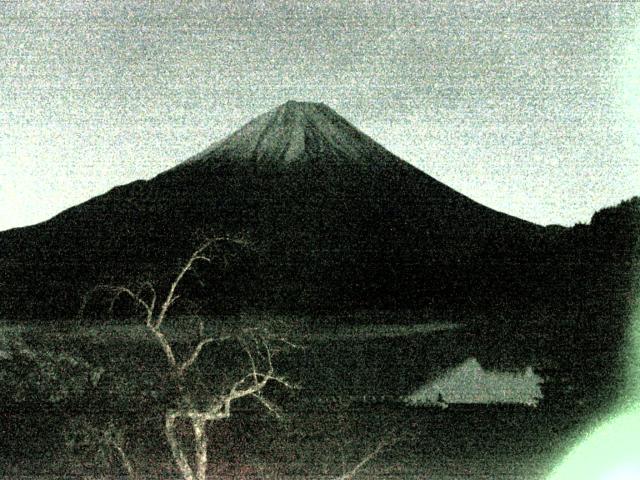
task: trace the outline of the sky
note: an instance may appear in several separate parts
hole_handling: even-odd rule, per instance
[[[588,222],[594,211],[640,193],[640,3],[629,0],[433,1],[219,2],[164,0],[47,0],[3,0],[0,4],[0,230],[36,223],[122,183],[152,177],[184,160],[243,125],[246,121],[291,99],[323,102],[397,155],[464,194],[492,208],[542,224]]]

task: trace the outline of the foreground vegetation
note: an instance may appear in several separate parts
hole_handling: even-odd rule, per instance
[[[282,419],[266,416],[260,406],[249,401],[239,405],[232,418],[207,427],[210,440],[209,473],[212,478],[275,478],[337,476],[350,469],[377,446],[380,440],[396,439],[397,443],[387,446],[360,471],[360,478],[408,478],[432,473],[433,478],[466,468],[470,471],[500,471],[512,463],[525,474],[543,467],[549,452],[561,447],[559,423],[551,430],[544,409],[510,408],[477,408],[464,411],[409,407],[388,398],[378,401],[372,393],[385,384],[387,395],[403,381],[388,384],[389,379],[408,366],[423,363],[410,356],[419,353],[418,345],[438,344],[434,336],[413,335],[402,338],[373,340],[369,338],[341,342],[329,350],[324,342],[309,343],[304,352],[295,351],[278,358],[277,367],[303,386],[296,392],[269,390],[270,397],[282,410]],[[3,419],[3,468],[8,479],[15,475],[126,475],[126,468],[117,450],[109,442],[117,443],[126,453],[128,460],[142,478],[166,478],[180,475],[171,461],[171,454],[163,433],[163,400],[157,382],[162,367],[153,343],[148,340],[116,341],[105,348],[106,341],[65,344],[65,335],[60,335],[54,344],[51,335],[39,340],[33,335],[32,344],[77,358],[81,356],[93,365],[101,361],[104,371],[95,387],[88,381],[85,389],[72,391],[65,399],[40,397],[39,403],[21,401],[5,404]],[[381,366],[374,361],[383,342],[389,347],[400,349],[404,343],[406,358],[397,369],[387,366],[387,375],[369,377],[372,390],[364,390],[364,366],[350,370],[360,362],[369,363],[375,371]],[[213,349],[201,359],[204,371],[231,357],[233,353]],[[341,358],[327,363],[326,370],[309,375],[314,366],[328,359],[330,351]],[[188,448],[191,432],[183,427],[177,431],[180,439]],[[32,390],[24,395],[31,400],[37,397]],[[465,439],[455,432],[469,432]],[[302,357],[313,359],[300,365]],[[353,388],[346,383],[353,378]],[[412,373],[417,378],[425,373]]]
[[[371,334],[376,328],[363,327],[338,329],[331,327],[301,329],[295,340],[306,339],[303,349],[292,349],[276,357],[275,369],[301,387],[296,390],[270,388],[266,393],[282,412],[280,419],[267,415],[257,402],[241,402],[231,418],[208,426],[210,450],[208,469],[210,478],[255,478],[336,477],[348,471],[384,440],[398,440],[384,448],[360,470],[358,478],[446,478],[457,473],[465,478],[518,478],[542,478],[551,461],[564,451],[566,438],[590,412],[587,406],[568,405],[559,409],[543,402],[537,410],[523,407],[414,408],[393,400],[407,393],[470,352],[464,328],[427,331],[432,327],[380,327],[378,337]],[[0,469],[8,479],[26,475],[44,475],[56,477],[109,475],[121,478],[128,472],[114,443],[119,445],[141,478],[180,478],[163,433],[163,414],[168,400],[163,375],[165,361],[156,343],[135,325],[110,325],[69,331],[18,327],[1,330],[33,351],[45,352],[26,367],[16,368],[13,380],[4,376],[1,459]],[[241,346],[231,343],[222,348],[214,344],[203,352],[197,370],[214,384],[225,375],[209,377],[217,368],[245,358]],[[63,396],[48,397],[52,383],[39,366],[50,363],[48,371],[63,376],[71,373],[82,381]],[[190,448],[191,432],[183,426],[176,431],[185,448]],[[0,359],[5,375],[16,362]],[[185,336],[179,343],[180,350],[194,344]],[[76,360],[75,370],[68,370],[70,357]],[[94,386],[91,374],[100,376]]]
[[[330,316],[303,319],[268,315],[237,315],[215,320],[193,313],[169,316],[183,280],[198,262],[209,262],[210,240],[192,254],[169,283],[160,288],[147,280],[134,285],[99,285],[92,293],[101,295],[109,310],[129,311],[140,319],[131,324],[110,323],[99,327],[82,316],[56,327],[8,326],[0,330],[0,372],[3,438],[1,466],[11,476],[35,474],[60,475],[125,475],[131,478],[175,478],[203,480],[212,476],[250,478],[328,476],[345,480],[356,475],[407,478],[413,475],[445,478],[466,464],[468,479],[487,470],[493,479],[503,476],[499,466],[511,461],[530,477],[562,443],[554,443],[581,418],[575,411],[585,393],[572,384],[568,409],[552,408],[548,397],[540,409],[483,407],[449,409],[447,413],[404,405],[399,400],[419,386],[471,356],[497,361],[506,369],[532,365],[538,370],[551,369],[556,379],[583,371],[591,358],[566,363],[567,349],[557,349],[560,331],[574,332],[579,318],[568,317],[551,336],[534,315],[514,322],[482,318],[461,318],[462,312],[424,323],[425,312],[370,312],[348,319]],[[568,400],[556,391],[550,398]],[[88,295],[85,304],[96,309]],[[512,469],[504,478],[516,478]],[[597,362],[607,358],[601,351]]]

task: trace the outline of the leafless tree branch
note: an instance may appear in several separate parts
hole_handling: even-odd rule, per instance
[[[180,365],[179,369],[179,373],[182,375],[197,360],[203,348],[208,344],[216,340],[212,337],[207,337],[199,341],[199,342],[194,349],[189,357]]]
[[[257,399],[267,410],[277,418],[281,418],[282,414],[280,408],[272,402],[267,399],[261,394],[257,392],[252,394],[253,398]]]
[[[180,407],[169,409],[165,412],[165,434],[174,460],[184,480],[205,480],[207,463],[207,443],[206,430],[207,422],[230,417],[232,404],[240,398],[252,397],[278,418],[281,414],[280,409],[261,393],[270,382],[278,383],[287,388],[296,388],[285,379],[274,374],[273,357],[278,351],[278,345],[296,346],[281,335],[276,336],[256,328],[245,328],[236,338],[247,355],[251,370],[239,379],[223,394],[209,400],[207,408],[197,408],[184,385],[186,372],[196,363],[204,348],[212,342],[232,339],[232,335],[206,335],[204,320],[196,313],[198,341],[182,361],[178,361],[171,343],[162,328],[171,308],[180,297],[178,290],[185,276],[200,262],[211,263],[215,256],[213,251],[219,242],[228,242],[246,246],[246,240],[226,237],[211,237],[202,242],[180,268],[170,284],[166,294],[160,303],[154,285],[148,281],[141,283],[136,291],[124,286],[99,285],[95,290],[103,290],[112,294],[110,311],[121,296],[127,296],[145,312],[145,325],[163,351],[169,365],[170,372],[178,382],[181,395]],[[190,420],[193,429],[194,447],[193,458],[195,465],[191,465],[176,435],[176,421]]]

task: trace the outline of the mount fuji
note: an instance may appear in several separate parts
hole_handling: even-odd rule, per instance
[[[0,257],[14,305],[25,305],[21,295],[46,303],[47,311],[67,316],[78,305],[80,292],[99,281],[117,281],[170,268],[193,248],[196,232],[245,233],[252,246],[215,281],[212,303],[233,308],[315,309],[389,307],[458,302],[491,302],[530,291],[531,276],[538,276],[533,252],[543,236],[545,228],[480,205],[395,156],[324,104],[290,101],[250,121],[234,133],[191,158],[147,181],[141,180],[119,187],[65,211],[41,224],[0,233]],[[24,314],[24,307],[6,314]]]

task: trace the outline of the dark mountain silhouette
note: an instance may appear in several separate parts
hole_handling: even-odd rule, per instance
[[[150,271],[151,276],[170,271],[194,247],[196,232],[245,233],[252,243],[223,271],[202,272],[210,289],[198,292],[214,308],[237,309],[326,310],[350,308],[466,305],[473,308],[542,301],[550,295],[550,286],[572,290],[557,262],[567,259],[583,265],[571,242],[582,242],[579,229],[545,228],[484,207],[396,157],[323,104],[289,102],[255,119],[196,156],[150,180],[120,186],[37,225],[0,233],[0,256],[5,294],[1,314],[6,317],[54,318],[74,314],[87,287],[103,281],[121,283]]]
[[[593,215],[589,224],[578,224],[570,228],[547,228],[544,239],[532,253],[538,260],[538,270],[543,274],[540,282],[532,282],[531,287],[539,292],[534,296],[525,296],[526,302],[489,307],[484,321],[478,322],[470,332],[476,343],[478,357],[485,367],[502,367],[507,364],[521,368],[529,364],[539,365],[542,374],[552,380],[545,385],[544,396],[571,402],[580,399],[589,409],[606,411],[611,402],[620,400],[619,394],[627,379],[630,343],[636,326],[630,325],[638,315],[633,310],[637,304],[640,292],[640,197],[634,197],[615,206],[604,208]]]

